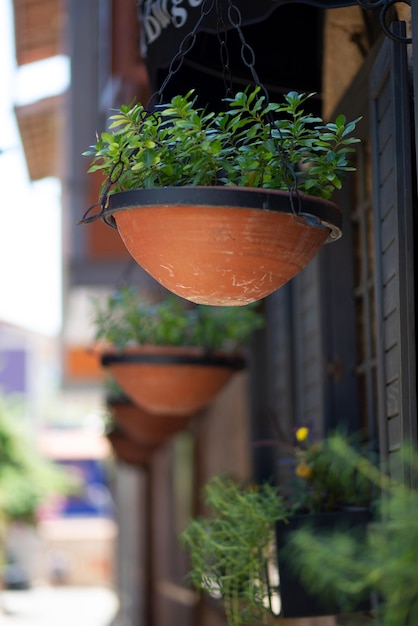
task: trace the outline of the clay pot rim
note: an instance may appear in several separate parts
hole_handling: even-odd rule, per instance
[[[116,222],[113,214],[120,211],[162,206],[176,209],[177,205],[213,208],[252,210],[260,210],[287,214],[298,219],[313,227],[330,229],[330,234],[324,243],[328,243],[338,240],[342,234],[342,211],[336,204],[326,199],[295,192],[261,188],[215,186],[187,186],[185,187],[169,187],[145,189],[134,189],[111,194],[108,199],[108,206],[99,214],[94,217],[101,217],[105,223],[112,227],[117,228]]]
[[[127,346],[121,349],[107,350],[102,353],[100,357],[101,363],[104,367],[118,363],[150,364],[179,365],[195,365],[213,367],[225,367],[236,370],[244,369],[245,365],[245,359],[240,354],[232,354],[220,351],[208,351],[201,347],[138,345],[136,346]]]

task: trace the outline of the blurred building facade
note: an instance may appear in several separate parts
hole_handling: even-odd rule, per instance
[[[101,424],[99,414],[101,407],[97,390],[88,392],[77,390],[65,391],[61,388],[60,343],[57,337],[51,337],[5,322],[0,322],[0,398],[4,406],[3,410],[20,423],[21,431],[28,433],[28,441],[45,458],[66,468],[68,472],[76,476],[80,486],[80,492],[71,497],[57,496],[53,501],[45,502],[38,512],[38,522],[35,527],[20,520],[9,521],[5,535],[5,585],[29,585],[48,582],[53,583],[80,585],[113,585],[113,575],[117,526],[114,521],[114,508],[110,491],[111,473],[110,459],[111,453],[108,441],[100,430]]]
[[[27,417],[28,424],[34,428],[42,423],[42,417],[48,404],[51,400],[52,394],[51,390],[58,385],[60,374],[59,358],[60,354],[58,340],[4,321],[0,321],[0,393],[2,397],[15,400],[22,405],[22,414]]]
[[[53,498],[40,509],[37,530],[42,552],[40,578],[54,585],[80,585],[111,586],[113,582],[117,528],[114,518],[114,510],[111,486],[110,447],[106,437],[101,433],[84,427],[67,429],[45,428],[38,433],[38,444],[41,454],[61,467],[78,481],[80,486],[74,494]]]
[[[309,425],[317,438],[338,426],[366,432],[370,441],[390,463],[397,463],[404,438],[417,439],[416,380],[414,211],[417,195],[413,95],[418,103],[418,62],[411,57],[411,47],[394,41],[383,34],[378,13],[361,8],[353,1],[323,3],[260,2],[243,29],[255,53],[258,73],[274,99],[289,89],[318,92],[314,110],[327,118],[342,111],[349,120],[361,116],[358,131],[362,141],[356,156],[357,171],[335,198],[344,211],[343,239],[323,249],[304,271],[263,303],[267,327],[255,335],[249,354],[247,371],[239,374],[187,430],[156,451],[147,468],[135,468],[119,463],[113,486],[119,531],[116,578],[121,600],[121,624],[131,626],[166,626],[173,623],[221,626],[225,621],[217,606],[196,598],[186,586],[187,561],[178,544],[178,535],[191,515],[200,511],[199,490],[212,474],[228,472],[239,478],[263,479],[278,473],[278,451],[253,447],[253,441],[281,436],[291,439],[295,426]],[[71,86],[63,101],[47,117],[55,120],[51,140],[58,152],[48,169],[59,167],[63,186],[64,308],[63,355],[65,388],[100,387],[100,374],[85,352],[91,340],[87,301],[90,295],[114,288],[128,274],[130,283],[149,293],[160,288],[138,267],[133,267],[116,232],[99,222],[87,226],[75,224],[96,200],[100,181],[87,173],[88,164],[82,154],[103,128],[110,108],[135,99],[145,102],[166,76],[173,30],[170,8],[183,9],[189,21],[198,14],[200,2],[144,3],[141,20],[135,0],[88,2],[82,0],[41,2],[54,17],[45,42],[37,42],[34,32],[45,31],[42,14],[30,15],[36,3],[14,0],[18,59],[40,58],[59,50],[71,56]],[[208,29],[198,34],[195,46],[167,87],[166,97],[194,88],[211,104],[223,97],[224,86],[216,33]],[[36,129],[41,128],[34,109],[25,112],[26,124],[33,127],[26,142],[22,111],[17,111],[28,162],[36,160]],[[231,32],[230,41],[232,80],[238,88],[246,81],[248,68],[242,66],[239,44]],[[418,16],[415,4],[400,15],[418,48]],[[23,29],[24,22],[40,24],[33,32]]]

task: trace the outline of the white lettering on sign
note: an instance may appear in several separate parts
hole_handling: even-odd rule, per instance
[[[184,0],[172,0],[172,22],[175,28],[180,28],[186,23],[188,15],[187,11],[184,7],[180,7]]]
[[[140,0],[139,4],[141,8],[142,24],[146,46],[152,43],[158,39],[164,29],[171,25],[175,28],[181,28],[186,24],[189,17],[189,10],[200,6],[204,0]]]

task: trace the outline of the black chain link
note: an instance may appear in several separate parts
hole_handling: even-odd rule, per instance
[[[230,63],[229,52],[227,43],[228,35],[226,25],[223,17],[222,4],[222,0],[216,0],[217,24],[217,36],[220,46],[220,58],[222,67],[222,71],[225,93],[226,98],[233,97],[234,93],[233,88],[232,74],[230,68]]]
[[[255,67],[255,54],[253,49],[247,42],[242,27],[242,16],[240,11],[236,4],[232,0],[228,0],[228,18],[231,26],[238,34],[241,44],[241,58],[244,64],[250,71],[254,84],[261,89],[265,99],[266,106],[270,104],[270,100],[268,91],[261,81]],[[293,184],[288,186],[291,209],[295,215],[300,211],[301,203],[299,195],[296,175],[294,170],[287,158],[283,145],[283,137],[280,129],[272,113],[268,112],[266,116],[270,131],[270,136],[276,145],[278,154],[284,169],[288,174]],[[296,193],[298,200],[299,210],[295,210],[293,193]],[[277,130],[277,136],[273,136],[273,130]]]
[[[128,145],[122,146],[118,161],[113,165],[106,180],[106,185],[100,197],[100,201],[90,206],[85,213],[82,218],[78,223],[89,223],[94,221],[102,216],[108,207],[109,196],[109,192],[112,186],[116,184],[122,175],[125,168],[125,164],[123,160],[124,150],[127,146]],[[147,118],[151,116],[157,117],[156,116],[155,112],[144,111],[140,114],[141,122],[143,122]],[[128,159],[138,152],[138,148],[129,150]],[[88,214],[97,207],[102,208],[99,212],[91,216]]]
[[[233,2],[233,0],[228,0],[228,16],[229,22],[233,29],[237,32],[241,42],[241,57],[244,64],[250,71],[254,84],[262,89],[268,105],[269,102],[269,95],[267,89],[262,85],[256,70],[255,67],[255,55],[254,50],[250,47],[245,38],[242,28],[242,16],[240,10]],[[247,54],[249,58],[245,58]]]
[[[90,223],[100,218],[104,213],[108,204],[109,192],[112,186],[118,181],[124,170],[124,164],[122,160],[122,153],[117,162],[112,167],[106,181],[106,185],[100,197],[100,201],[90,206],[84,214],[82,218],[78,223]],[[97,207],[102,208],[99,212],[91,216],[88,214]]]
[[[215,0],[203,0],[200,16],[191,32],[187,34],[181,42],[178,50],[172,59],[168,69],[168,73],[166,77],[158,90],[151,95],[147,105],[147,110],[152,110],[156,104],[161,104],[163,101],[164,90],[172,78],[181,68],[185,57],[195,45],[197,33],[203,20],[213,11],[215,4]]]

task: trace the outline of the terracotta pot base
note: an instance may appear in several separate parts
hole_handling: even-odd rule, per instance
[[[155,450],[155,446],[145,446],[138,443],[121,431],[117,430],[109,432],[107,436],[111,445],[114,455],[118,460],[130,465],[143,467],[149,464],[150,461]]]

